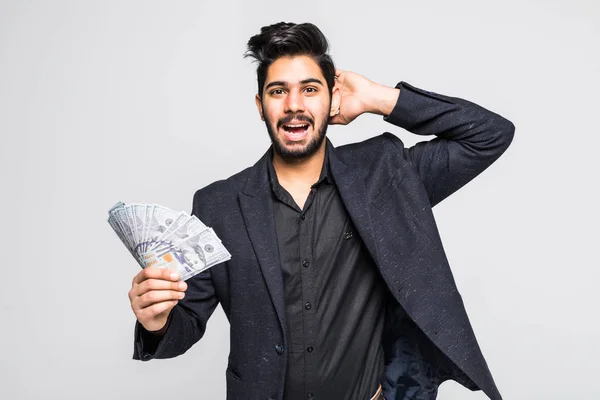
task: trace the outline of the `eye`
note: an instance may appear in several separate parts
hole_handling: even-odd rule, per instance
[[[283,94],[283,89],[275,89],[269,92],[271,93],[269,94],[274,95],[279,95]]]
[[[313,93],[317,92],[317,89],[313,87],[307,87],[305,90],[309,93]]]

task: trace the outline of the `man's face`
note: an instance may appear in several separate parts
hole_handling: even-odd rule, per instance
[[[259,112],[264,120],[276,153],[285,159],[302,159],[313,155],[323,144],[326,133],[329,117],[334,115],[337,108],[337,89],[335,89],[333,103],[324,77],[318,64],[309,56],[281,57],[269,66],[264,86],[262,100],[257,94],[256,101]]]

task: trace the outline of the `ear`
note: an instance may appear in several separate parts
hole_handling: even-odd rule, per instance
[[[262,104],[260,96],[257,94],[256,93],[255,99],[256,105],[260,116],[262,121],[264,121],[264,117]]]
[[[333,117],[339,113],[340,106],[341,102],[341,94],[338,86],[336,85],[335,85],[332,92],[331,104],[330,113],[330,117]]]

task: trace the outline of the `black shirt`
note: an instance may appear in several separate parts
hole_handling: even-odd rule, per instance
[[[384,366],[381,339],[384,321],[384,302],[386,289],[374,263],[352,223],[330,173],[327,153],[319,180],[312,187],[303,209],[299,208],[290,194],[279,184],[272,163],[268,163],[273,196],[278,245],[284,282],[288,339],[288,360],[284,394],[284,400],[326,399],[367,400],[377,391]]]

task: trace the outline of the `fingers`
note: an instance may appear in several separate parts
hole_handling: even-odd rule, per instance
[[[157,330],[164,326],[166,320],[170,312],[185,295],[184,293],[188,286],[185,282],[179,281],[180,277],[177,273],[167,269],[152,267],[146,267],[133,278],[132,287],[128,294],[130,299],[131,307],[139,322],[148,330]]]
[[[172,309],[177,305],[178,301],[174,300],[170,301],[165,301],[157,303],[145,308],[138,310],[134,310],[136,317],[145,328],[149,330],[157,330],[161,328],[166,320],[168,315],[164,315]],[[152,325],[148,322],[155,320],[157,316],[162,314],[165,316],[164,320],[156,326],[149,326]]]
[[[184,297],[184,293],[188,286],[185,282],[179,280],[179,275],[169,270],[149,267],[139,272],[133,279],[132,287],[128,294],[133,311],[145,308],[152,304],[166,301],[179,300]]]
[[[149,307],[162,302],[178,301],[184,298],[185,294],[184,292],[172,290],[151,290],[141,295],[134,297],[131,302],[133,311],[137,311],[142,310]]]
[[[140,296],[150,291],[159,290],[168,290],[184,292],[187,288],[187,284],[182,281],[176,281],[176,282],[160,279],[146,279],[139,284],[135,285],[132,290],[136,296]]]
[[[129,292],[129,298],[133,305],[134,301],[139,297],[146,296],[145,298],[152,298],[154,292],[170,292],[183,294],[187,290],[188,286],[184,281],[173,281],[161,279],[154,279],[150,278],[142,281],[138,284],[134,284],[132,288]],[[165,299],[158,299],[155,301],[162,301]],[[179,299],[184,297],[173,297]]]
[[[161,268],[152,267],[148,267],[143,269],[135,276],[133,280],[132,285],[139,284],[145,280],[150,279],[160,279],[170,281],[179,281],[179,274],[170,270]]]

